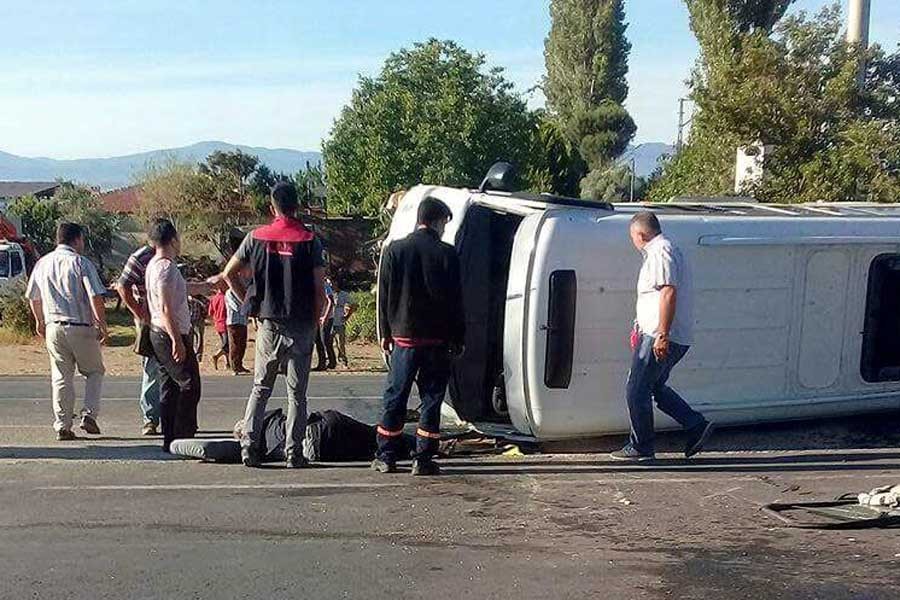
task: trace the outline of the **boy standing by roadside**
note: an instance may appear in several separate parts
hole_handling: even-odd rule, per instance
[[[214,369],[218,371],[218,362],[220,358],[224,357],[226,361],[226,367],[230,367],[229,350],[229,339],[227,329],[227,311],[225,295],[220,286],[209,301],[208,314],[213,323],[214,328],[220,340],[220,348],[212,357]]]
[[[343,276],[339,275],[334,278],[333,285],[333,298],[334,302],[333,319],[333,339],[337,346],[337,358],[344,363],[345,368],[349,366],[349,362],[346,352],[346,325],[349,320],[356,309],[356,305],[353,303],[349,292],[343,289],[344,285]]]

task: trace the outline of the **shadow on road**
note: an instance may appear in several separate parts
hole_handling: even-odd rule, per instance
[[[67,446],[61,445],[54,447],[31,446],[13,447],[0,447],[0,459],[49,459],[72,460],[128,460],[133,461],[148,460],[153,461],[174,459],[162,450],[161,445],[96,446],[92,445],[80,446]]]
[[[897,425],[899,419],[895,412],[868,415],[718,428],[703,449],[710,452],[830,450],[900,448],[900,429]],[[553,453],[581,453],[608,452],[620,448],[627,440],[626,436],[615,435],[587,439],[541,443],[541,451]],[[656,446],[657,452],[679,452],[683,449],[684,437],[681,432],[661,432],[657,434]]]

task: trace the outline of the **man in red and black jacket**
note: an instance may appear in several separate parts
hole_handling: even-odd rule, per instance
[[[259,466],[261,458],[259,452],[264,414],[278,373],[284,369],[288,393],[285,454],[288,468],[298,468],[307,465],[302,450],[307,418],[307,390],[312,349],[325,303],[323,249],[318,239],[297,217],[299,205],[296,189],[291,183],[281,182],[274,186],[271,193],[271,209],[275,218],[270,224],[256,229],[247,237],[225,267],[223,277],[242,303],[248,297],[251,315],[256,316],[259,322],[255,346],[255,365],[254,384],[246,407],[245,426],[241,442],[242,464],[253,467]],[[253,276],[249,287],[245,287],[239,272],[248,265]]]
[[[396,461],[401,454],[400,444],[410,390],[415,380],[422,402],[412,474],[417,475],[438,475],[439,469],[433,458],[438,448],[441,407],[449,379],[451,357],[462,352],[465,331],[459,261],[455,249],[441,240],[446,225],[452,217],[450,209],[440,200],[428,196],[419,205],[416,231],[404,238],[391,243],[384,254],[379,273],[379,324],[382,350],[390,355],[390,370],[383,398],[384,412],[377,428],[379,449],[372,466],[377,471],[387,473],[396,471]]]

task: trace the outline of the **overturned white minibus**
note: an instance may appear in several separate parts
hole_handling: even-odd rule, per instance
[[[695,287],[695,344],[670,381],[695,408],[721,425],[829,416],[900,409],[900,209],[882,205],[768,205],[749,203],[708,204],[601,205],[551,196],[419,185],[407,192],[396,209],[385,245],[413,231],[418,203],[429,194],[444,201],[454,213],[443,240],[456,246],[461,261],[467,329],[465,354],[454,365],[449,401],[461,419],[473,422],[509,423],[520,433],[542,441],[627,432],[624,385],[630,361],[628,337],[633,318],[636,277],[642,260],[627,236],[631,214],[644,208],[656,212],[667,236],[676,241],[693,264]],[[658,413],[658,428],[676,426]]]

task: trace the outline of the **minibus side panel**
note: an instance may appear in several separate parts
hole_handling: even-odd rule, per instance
[[[892,233],[894,222],[872,220],[768,218],[748,219],[682,215],[660,215],[665,235],[677,243],[694,267],[695,342],[669,382],[694,407],[721,424],[747,423],[859,413],[899,406],[900,382],[862,382],[860,375],[860,333],[864,315],[860,304],[867,265],[877,252],[889,249],[880,243],[860,252],[868,242],[847,237],[849,232],[877,240]],[[635,283],[642,260],[627,238],[629,213],[561,209],[547,211],[536,236],[524,306],[523,351],[525,406],[514,423],[526,418],[529,432],[541,439],[558,439],[625,432],[629,429],[623,389],[631,359],[626,337],[634,315]],[[564,270],[574,270],[577,286],[571,381],[565,389],[546,386],[548,322],[552,273]],[[656,412],[658,429],[676,428],[674,421]],[[723,241],[707,244],[710,235]]]

